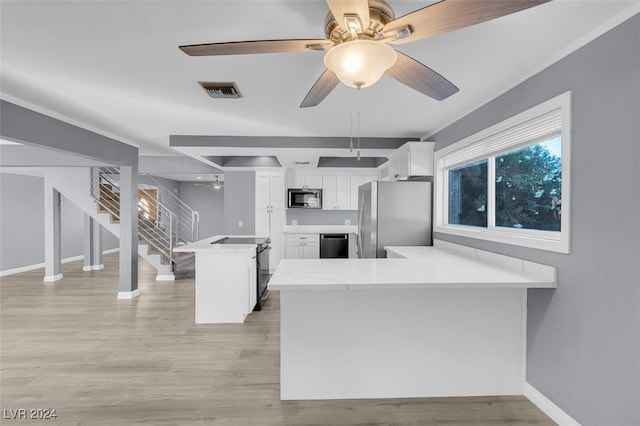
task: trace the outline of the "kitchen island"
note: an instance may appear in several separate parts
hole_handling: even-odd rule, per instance
[[[219,235],[175,248],[173,252],[195,252],[195,320],[196,324],[211,323],[242,323],[248,314],[252,312],[257,300],[256,293],[256,244],[212,244],[227,236]]]
[[[415,258],[401,258],[402,248],[397,249],[396,258],[378,259],[286,259],[281,262],[268,286],[281,292],[281,400],[453,396],[522,394],[525,383],[526,327],[526,288],[555,288],[555,268],[439,241],[434,247],[423,247]]]

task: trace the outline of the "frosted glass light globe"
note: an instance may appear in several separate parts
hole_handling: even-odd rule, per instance
[[[341,82],[350,87],[366,87],[371,85],[378,81],[387,69],[394,65],[397,59],[397,55],[394,49],[384,43],[371,40],[356,40],[340,44],[332,48],[325,54],[324,61],[327,68],[335,73]]]

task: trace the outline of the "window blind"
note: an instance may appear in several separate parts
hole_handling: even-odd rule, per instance
[[[532,143],[559,133],[562,129],[562,109],[559,108],[519,124],[486,137],[471,141],[458,149],[443,155],[442,159],[444,168],[448,168],[464,164],[492,156],[515,148],[524,145],[528,142]]]

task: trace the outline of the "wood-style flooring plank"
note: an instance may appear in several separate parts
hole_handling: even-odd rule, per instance
[[[62,265],[63,280],[53,283],[43,283],[43,269],[0,278],[0,409],[54,408],[58,417],[54,420],[40,421],[3,419],[3,424],[92,425],[225,425],[296,425],[554,425],[552,421],[523,396],[314,401],[280,401],[279,373],[280,369],[279,293],[272,292],[262,311],[251,314],[244,324],[195,325],[194,281],[156,282],[154,269],[142,259],[139,263],[140,297],[133,300],[118,300],[118,253],[104,256],[105,270],[82,272],[82,261]]]

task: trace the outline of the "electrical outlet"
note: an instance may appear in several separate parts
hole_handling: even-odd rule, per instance
[[[351,220],[347,219],[345,219],[344,224],[347,225],[351,225]]]
[[[238,223],[238,227],[241,228],[243,227],[243,221],[239,221]]]

